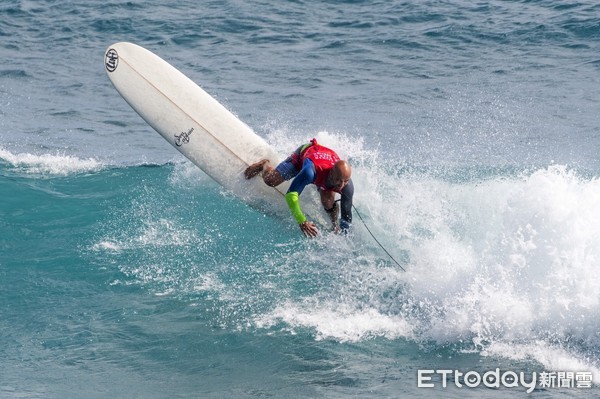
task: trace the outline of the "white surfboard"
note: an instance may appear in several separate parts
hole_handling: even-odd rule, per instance
[[[269,159],[273,165],[277,165],[279,160],[275,151],[259,136],[201,88],[170,64],[146,49],[132,43],[120,42],[110,46],[105,53],[105,67],[110,80],[121,95],[142,118],[185,156],[226,189],[245,201],[260,208],[290,215],[283,197],[289,186],[287,182],[275,188],[267,187],[260,176],[249,180],[245,179],[243,173],[247,166],[261,159]]]

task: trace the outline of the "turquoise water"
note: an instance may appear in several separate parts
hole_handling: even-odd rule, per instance
[[[598,388],[509,388],[458,388],[450,378],[448,387],[419,388],[418,370],[549,372],[590,372],[600,382],[600,284],[594,278],[600,257],[600,214],[598,85],[600,8],[591,2],[524,1],[520,2],[276,2],[102,2],[4,1],[0,7],[0,52],[5,60],[0,73],[0,397],[54,398],[387,397],[431,398],[590,397]],[[374,235],[406,271],[394,263],[379,247],[356,216],[354,232],[346,238],[326,233],[314,241],[302,238],[291,217],[284,219],[245,205],[188,162],[142,121],[117,94],[103,71],[103,52],[111,43],[126,40],[141,44],[168,60],[211,93],[275,147],[282,157],[313,135],[353,162],[356,205]]]

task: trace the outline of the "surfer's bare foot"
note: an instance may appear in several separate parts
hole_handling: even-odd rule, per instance
[[[250,179],[254,177],[260,173],[264,168],[267,163],[269,163],[268,159],[264,159],[251,165],[245,170],[244,174],[246,179]]]

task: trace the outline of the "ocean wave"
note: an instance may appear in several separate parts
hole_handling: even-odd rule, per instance
[[[415,340],[425,346],[444,346],[476,351],[484,355],[512,358],[516,353],[502,349],[522,345],[522,360],[533,360],[552,368],[583,366],[596,371],[600,364],[596,348],[600,347],[595,315],[600,311],[600,283],[588,277],[594,275],[600,258],[600,216],[596,210],[600,200],[600,179],[580,173],[564,165],[522,171],[482,168],[481,174],[470,171],[466,178],[457,178],[455,173],[407,169],[395,174],[382,167],[376,152],[365,151],[358,157],[353,178],[357,187],[355,201],[375,235],[401,263],[406,272],[401,271],[381,250],[356,220],[354,240],[361,242],[357,251],[346,243],[334,242],[317,251],[320,267],[329,269],[335,278],[316,293],[276,304],[272,310],[255,318],[257,328],[272,328],[282,322],[291,330],[313,328],[316,339],[333,339],[341,342],[366,340],[378,337]],[[348,153],[361,154],[360,145],[341,136],[322,134],[322,141],[332,143]],[[564,360],[550,361],[556,351],[562,351]]]
[[[318,341],[361,342],[376,339],[412,341],[430,351],[439,349],[534,361],[549,367],[585,366],[588,370],[600,369],[598,325],[596,316],[600,310],[600,283],[593,279],[600,256],[600,218],[596,208],[600,200],[600,179],[559,164],[533,169],[470,167],[466,171],[417,168],[391,163],[361,141],[338,133],[316,132],[317,139],[352,160],[356,206],[373,235],[399,261],[404,271],[387,256],[355,215],[353,234],[346,238],[325,232],[318,240],[304,240],[291,218],[280,218],[249,207],[216,184],[189,162],[146,168],[142,165],[111,169],[90,177],[101,192],[119,192],[105,196],[104,215],[83,253],[104,265],[114,265],[121,276],[114,277],[114,284],[138,285],[157,295],[185,298],[197,307],[209,300],[214,323],[227,328],[306,333]],[[105,167],[98,161],[62,156],[37,156],[1,151],[0,158],[24,173],[69,174]],[[283,156],[310,137],[292,139],[290,132],[273,130],[268,139]],[[75,179],[73,184],[79,185],[88,187],[91,182]]]

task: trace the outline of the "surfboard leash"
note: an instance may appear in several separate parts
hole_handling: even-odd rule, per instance
[[[406,272],[406,271],[400,264],[386,249],[379,241],[371,231],[363,218],[357,208],[353,204],[352,206],[361,221],[371,236],[374,240],[384,252],[388,255],[390,259],[398,265],[402,270]]]

